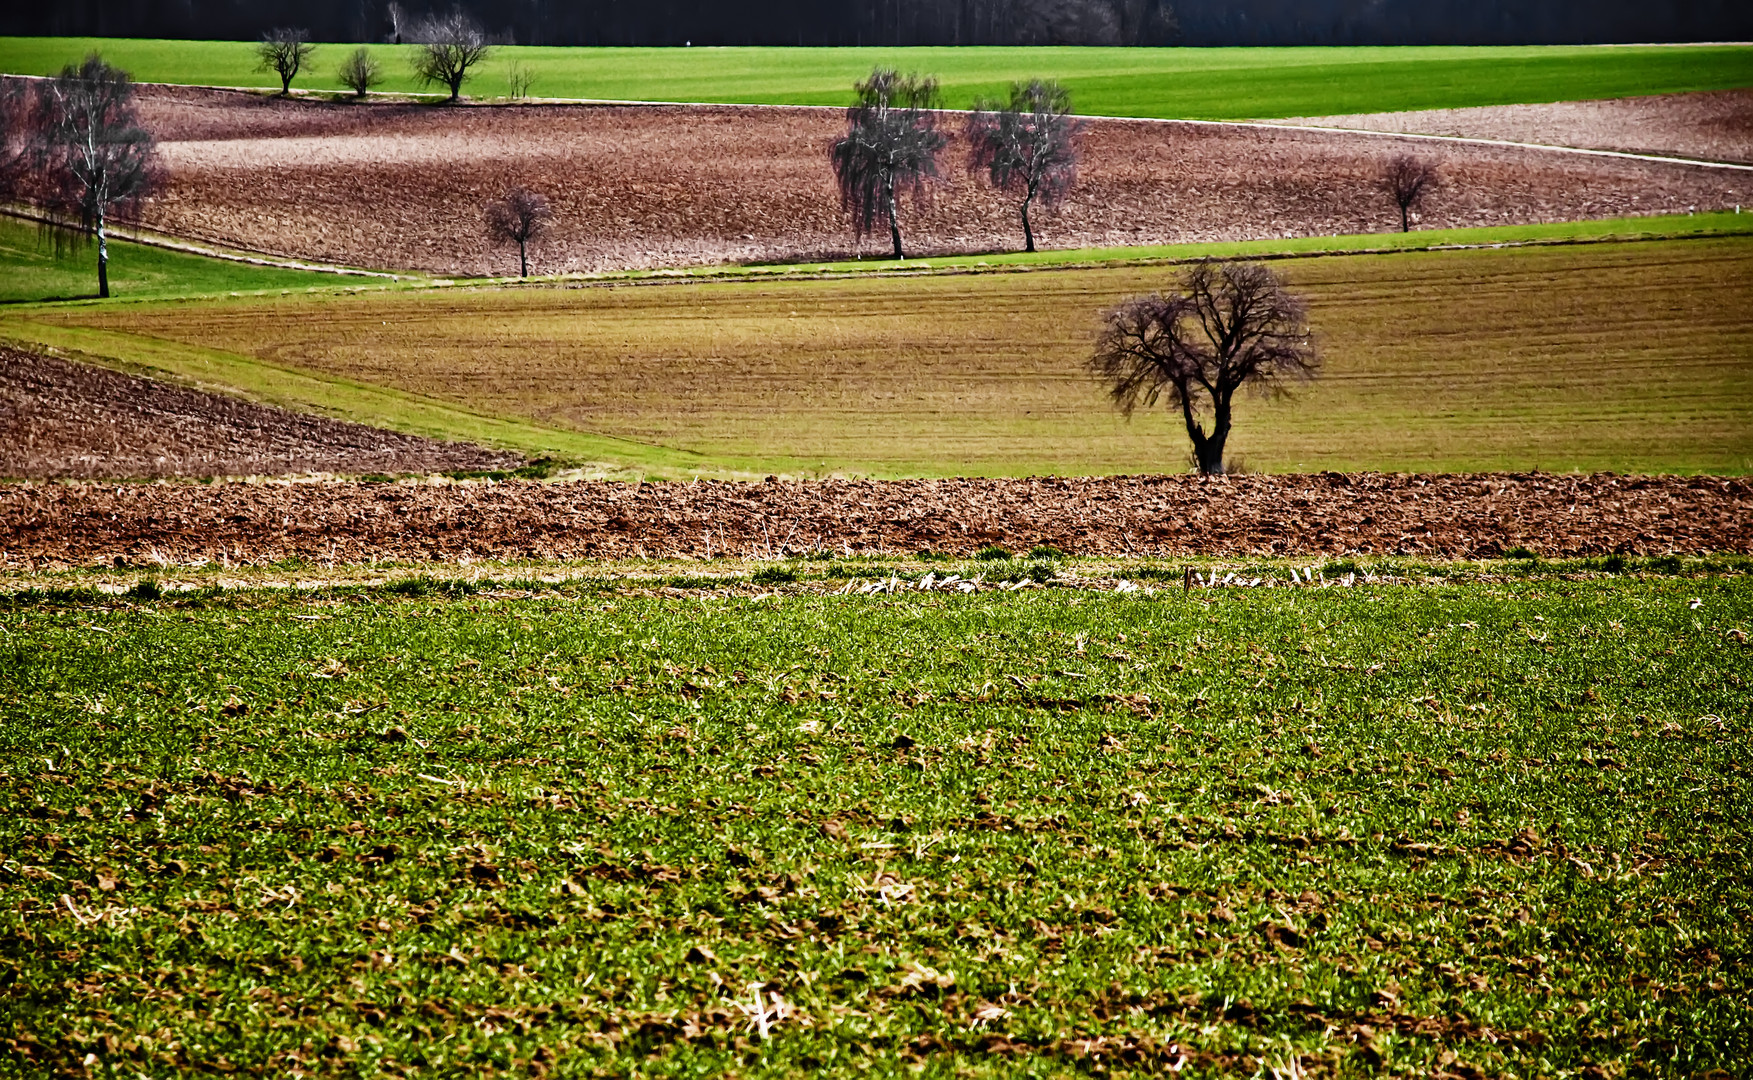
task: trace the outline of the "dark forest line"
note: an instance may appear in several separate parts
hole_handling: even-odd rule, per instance
[[[1753,5],[1743,0],[1316,0],[1187,0],[1171,5],[1160,0],[865,0],[854,5],[823,0],[768,0],[735,4],[721,0],[466,0],[460,6],[508,43],[542,45],[953,45],[984,44],[1193,45],[1538,44],[1746,40],[1753,37]],[[385,0],[66,0],[51,4],[11,5],[0,11],[0,34],[253,40],[272,26],[299,26],[321,41],[390,41],[410,22],[444,4]]]

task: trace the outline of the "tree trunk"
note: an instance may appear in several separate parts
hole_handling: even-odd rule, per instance
[[[521,270],[520,277],[527,278],[528,274],[528,267],[526,249],[526,242],[520,238],[519,242],[520,252],[520,266]]]
[[[896,260],[904,260],[904,256],[900,231],[898,227],[898,215],[897,202],[893,187],[889,185],[886,189],[887,206],[894,256]]]
[[[283,83],[282,94],[283,98],[289,96],[291,76],[283,72],[281,77]]]
[[[1025,235],[1026,251],[1032,253],[1036,251],[1029,215],[1030,204],[1035,193],[1031,191],[1024,199],[1021,206],[1021,218]]]
[[[110,294],[107,271],[108,260],[106,227],[101,215],[98,220],[96,233],[98,242],[98,266],[99,298],[109,298]]]
[[[1225,471],[1223,453],[1230,427],[1230,409],[1227,401],[1214,402],[1214,426],[1211,434],[1207,435],[1193,413],[1189,394],[1184,391],[1181,395],[1184,421],[1194,449],[1196,463],[1200,473],[1204,475],[1222,475]]]
[[[1402,229],[1403,233],[1409,232],[1409,225],[1408,206],[1405,204],[1401,204],[1400,209],[1402,221]]]

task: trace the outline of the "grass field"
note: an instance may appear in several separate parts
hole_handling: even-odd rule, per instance
[[[113,299],[166,298],[205,294],[335,286],[344,281],[356,287],[375,279],[340,278],[333,274],[280,269],[201,256],[112,239],[110,243],[109,277]],[[0,215],[0,304],[93,298],[97,296],[96,243],[58,244],[33,223]]]
[[[1666,573],[1510,576],[1467,584],[1146,596],[1059,590],[973,596],[827,597],[808,590],[889,567],[812,563],[796,593],[755,601],[689,585],[663,597],[639,583],[432,585],[103,598],[73,590],[0,599],[0,1074],[497,1075],[1058,1075],[1073,1071],[1202,1076],[1734,1076],[1753,1052],[1748,740],[1749,581],[1670,560]]]
[[[484,65],[468,92],[477,97],[504,97],[509,64],[515,61],[534,73],[533,94],[550,97],[736,103],[847,104],[852,82],[880,64],[937,74],[950,107],[967,107],[977,96],[999,92],[1014,78],[1057,77],[1072,89],[1079,111],[1092,115],[1199,118],[1260,118],[1559,101],[1753,86],[1753,46],[1359,47],[1161,49],[1067,48],[504,48]],[[0,72],[49,74],[95,50],[142,81],[276,88],[278,78],[255,70],[250,43],[0,37]],[[321,45],[301,89],[341,91],[333,72],[350,46]],[[379,46],[393,92],[418,90],[405,58],[414,46]]]
[[[1118,265],[1002,273],[866,276],[557,288],[499,288],[305,293],[193,303],[28,307],[0,326],[9,335],[148,364],[217,386],[271,380],[282,402],[306,393],[327,409],[323,379],[402,395],[365,401],[351,418],[401,425],[398,400],[534,426],[518,445],[537,453],[554,432],[592,433],[655,448],[646,464],[692,471],[962,475],[1134,473],[1182,469],[1186,438],[1173,418],[1153,413],[1125,423],[1080,368],[1103,310],[1122,297],[1168,284],[1172,267]],[[1753,469],[1753,307],[1753,237],[1306,258],[1276,264],[1310,303],[1327,364],[1325,377],[1286,402],[1242,401],[1231,450],[1261,471],[1380,469],[1418,471],[1520,469],[1743,473]]]

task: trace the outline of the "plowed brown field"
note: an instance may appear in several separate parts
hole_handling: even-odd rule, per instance
[[[1753,551],[1753,479],[1488,474],[1438,476],[1333,473],[1306,476],[1146,477],[1067,479],[638,484],[574,483],[353,484],[346,483],[102,486],[81,483],[0,487],[0,561],[12,568],[199,560],[266,561],[296,556],[316,560],[775,555],[823,550],[969,553],[991,543],[1019,550],[1046,543],[1072,554],[1236,555],[1394,553],[1439,557],[1490,557],[1520,545],[1545,554]]]
[[[171,181],[147,223],[175,234],[281,255],[349,264],[472,274],[514,272],[515,251],[491,249],[482,238],[481,206],[515,183],[547,193],[557,213],[556,229],[532,253],[536,273],[846,256],[858,249],[840,208],[826,151],[845,123],[836,110],[771,107],[428,106],[284,101],[234,92],[154,87],[143,90],[145,123],[160,138]],[[1036,222],[1045,247],[1068,248],[1357,233],[1393,229],[1398,215],[1371,184],[1378,160],[1402,145],[1384,137],[1171,122],[1097,121],[1089,128],[1080,183],[1060,210]],[[1426,208],[1421,224],[1432,227],[1513,224],[1722,208],[1753,201],[1753,177],[1746,173],[1506,148],[1419,144],[1421,152],[1439,159],[1448,183]],[[913,255],[1020,248],[1016,207],[962,171],[965,149],[953,141],[944,156],[945,176],[928,205],[904,209],[903,226]],[[866,240],[861,250],[879,255],[884,243]]]
[[[0,347],[0,477],[108,478],[271,475],[315,472],[392,473],[514,468],[522,457],[467,444],[439,442],[327,418],[302,414],[91,366]]]

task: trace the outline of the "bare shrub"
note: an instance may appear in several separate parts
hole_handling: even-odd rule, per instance
[[[1418,208],[1426,196],[1441,186],[1439,170],[1434,161],[1403,153],[1394,156],[1383,163],[1377,179],[1377,186],[1391,197],[1399,208],[1403,232],[1409,232],[1410,213]]]
[[[1012,84],[1008,102],[980,101],[967,124],[971,171],[984,172],[995,187],[1021,197],[1020,210],[1027,252],[1036,250],[1030,215],[1031,205],[1038,199],[1046,208],[1056,208],[1074,184],[1079,156],[1079,140],[1085,125],[1071,114],[1070,92],[1055,81],[1034,80]]]
[[[507,76],[509,96],[512,100],[521,100],[529,97],[531,87],[534,81],[534,73],[525,65],[515,61],[508,65]]]
[[[527,245],[545,232],[553,217],[548,201],[540,194],[520,186],[511,189],[504,197],[489,204],[484,215],[487,234],[496,243],[517,244],[520,257],[520,277],[528,277]]]
[[[385,81],[382,67],[368,48],[361,46],[348,55],[336,72],[341,83],[353,90],[356,98],[362,99],[375,87]]]
[[[1112,400],[1129,418],[1139,405],[1154,406],[1160,398],[1180,409],[1200,473],[1211,475],[1225,472],[1223,451],[1232,425],[1232,398],[1246,384],[1268,394],[1283,392],[1286,381],[1314,378],[1320,368],[1301,301],[1286,291],[1277,275],[1260,263],[1197,263],[1185,273],[1177,292],[1136,297],[1109,311],[1088,368],[1109,387]],[[1199,415],[1210,410],[1212,427],[1208,434]]]
[[[937,157],[948,139],[937,129],[938,84],[934,78],[915,75],[901,76],[895,69],[875,69],[867,81],[856,83],[857,102],[847,110],[848,134],[833,145],[831,152],[843,208],[851,213],[858,236],[868,235],[879,220],[888,223],[895,259],[904,259],[897,204],[901,192],[922,198],[927,182],[938,177]]]

